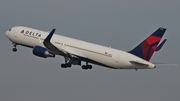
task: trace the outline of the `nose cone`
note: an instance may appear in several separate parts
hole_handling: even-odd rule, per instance
[[[9,35],[9,31],[5,31],[7,32],[5,33],[7,38]]]

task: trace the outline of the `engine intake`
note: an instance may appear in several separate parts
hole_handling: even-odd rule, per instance
[[[36,56],[44,58],[51,57],[55,57],[55,54],[50,53],[46,48],[39,46],[35,46],[33,49],[33,54]]]

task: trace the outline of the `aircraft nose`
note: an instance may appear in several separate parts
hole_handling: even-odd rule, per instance
[[[12,28],[11,28],[5,32],[7,38],[8,36],[9,38],[10,33]]]
[[[9,32],[9,31],[5,31],[7,32],[5,33],[8,38]]]

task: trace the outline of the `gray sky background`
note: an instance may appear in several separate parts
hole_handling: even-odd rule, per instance
[[[25,48],[19,45],[17,53],[13,53],[11,50],[13,46],[9,40],[5,37],[5,31],[14,26],[20,25],[40,29],[46,31],[50,31],[54,28],[57,28],[56,33],[67,36],[115,48],[127,51],[133,48],[160,26],[167,28],[164,38],[169,39],[162,49],[162,50],[154,55],[151,61],[167,63],[174,63],[179,64],[179,54],[180,48],[179,44],[180,30],[180,12],[179,14],[180,6],[180,0],[96,0],[42,0],[44,1],[36,0],[1,0],[0,3],[0,50],[0,97],[0,101],[82,101],[180,101],[179,91],[180,92],[180,66],[172,67],[168,67],[159,66],[155,69],[151,70],[114,70],[94,65],[92,70],[85,71],[80,68],[82,67],[74,66],[70,69],[61,69],[60,64],[64,62],[64,59],[60,56],[53,59],[44,59],[37,57],[32,54],[32,49]]]

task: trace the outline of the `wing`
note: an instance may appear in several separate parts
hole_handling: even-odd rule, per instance
[[[62,55],[70,57],[76,57],[77,59],[77,57],[73,55],[69,52],[59,47],[58,48],[50,42],[51,39],[56,29],[53,29],[45,39],[43,43],[46,48],[47,48],[49,52],[51,52],[55,54]]]

